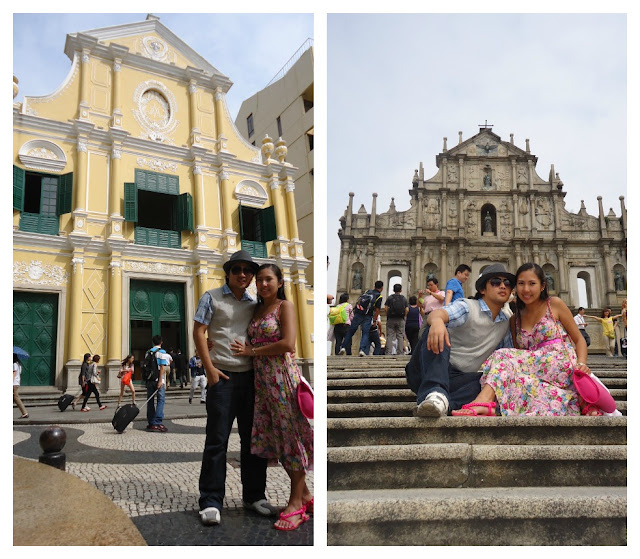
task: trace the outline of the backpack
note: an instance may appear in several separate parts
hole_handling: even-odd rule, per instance
[[[329,312],[328,317],[330,325],[346,324],[348,318],[346,309],[347,303],[343,303],[343,304],[332,307]]]
[[[373,309],[378,300],[382,298],[382,295],[376,290],[371,290],[373,291],[368,291],[361,295],[356,302],[355,308],[360,312],[366,315],[373,314]]]
[[[397,294],[393,294],[388,298],[387,303],[389,308],[387,317],[391,318],[403,318],[405,314],[406,301],[403,295]]]
[[[147,382],[158,382],[159,378],[159,367],[157,361],[157,355],[156,357],[157,350],[153,351],[151,349],[146,352],[144,360],[142,364],[142,379]]]

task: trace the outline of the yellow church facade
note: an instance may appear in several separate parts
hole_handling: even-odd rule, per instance
[[[14,343],[31,353],[22,373],[24,386],[53,386],[62,390],[75,386],[83,353],[99,354],[104,368],[102,390],[119,390],[117,377],[120,361],[131,352],[139,362],[155,334],[162,334],[165,345],[192,355],[192,319],[200,295],[226,281],[222,266],[236,250],[247,249],[258,263],[274,262],[284,271],[286,296],[297,308],[298,327],[296,356],[309,363],[313,356],[313,296],[304,273],[309,264],[298,236],[295,202],[294,167],[286,162],[287,144],[266,139],[256,148],[241,137],[228,111],[224,96],[233,83],[151,15],[144,21],[67,35],[65,49],[72,66],[66,79],[54,93],[14,103],[13,182],[13,285]]]

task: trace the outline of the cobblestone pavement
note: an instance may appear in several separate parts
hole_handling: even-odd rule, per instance
[[[65,449],[68,472],[91,484],[110,498],[128,514],[149,545],[313,545],[313,518],[293,532],[281,532],[272,527],[275,518],[266,518],[242,508],[239,462],[240,441],[235,428],[231,435],[227,457],[227,486],[221,524],[213,527],[201,526],[198,514],[198,481],[202,452],[204,446],[206,417],[164,419],[169,433],[150,433],[145,431],[146,421],[136,421],[122,434],[118,434],[109,423],[60,423],[58,419],[79,417],[77,413],[61,416],[56,409],[49,412],[55,420],[50,422],[64,428],[67,434]],[[41,452],[38,441],[44,425],[14,424],[14,455],[37,460]],[[289,491],[289,478],[281,465],[268,468],[267,497],[274,506],[286,507]],[[313,493],[313,471],[306,482]]]

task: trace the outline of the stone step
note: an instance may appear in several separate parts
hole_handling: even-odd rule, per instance
[[[627,417],[604,417],[565,416],[559,417],[511,416],[507,417],[451,417],[431,418],[397,417],[327,418],[327,447],[334,447],[451,443],[514,445],[516,444],[535,445],[545,444],[550,445],[626,445]]]
[[[340,448],[329,448],[327,452],[327,474],[329,491],[368,489],[397,489],[439,487],[473,487],[578,486],[582,485],[625,486],[627,477],[626,458],[626,445],[477,445],[455,443],[451,444],[438,444],[363,446]]]
[[[414,397],[412,401],[384,402],[367,402],[339,403],[327,405],[327,417],[334,418],[340,417],[344,418],[351,417],[412,417],[416,406]],[[624,400],[616,400],[616,408],[624,415],[626,415],[627,409],[627,402]]]
[[[330,403],[361,402],[381,402],[398,401],[415,402],[416,398],[415,394],[408,388],[400,388],[390,389],[383,386],[379,389],[359,389],[337,390],[327,390],[327,402]],[[614,400],[627,401],[627,389],[609,389]]]
[[[327,545],[386,545],[496,546],[531,545],[626,545],[627,487],[529,487],[511,488],[463,488],[381,489],[346,491],[329,491],[327,499]]]

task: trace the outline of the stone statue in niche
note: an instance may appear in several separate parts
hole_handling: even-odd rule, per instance
[[[362,273],[359,267],[354,270],[354,272],[352,284],[352,289],[355,290],[362,290]]]
[[[483,180],[483,185],[485,190],[489,189],[492,185],[492,181],[490,171],[486,171]]]
[[[616,270],[615,275],[614,282],[616,291],[623,291],[625,290],[625,286],[623,277],[621,272]]]
[[[519,165],[518,168],[517,183],[520,184],[525,184],[528,182],[527,175],[527,167],[524,165]]]
[[[454,223],[457,216],[457,209],[456,204],[455,202],[451,202],[449,206],[449,212],[450,224]]]
[[[555,289],[555,282],[553,277],[550,272],[545,272],[545,278],[547,286],[547,290],[550,291],[554,291]]]
[[[493,221],[489,212],[488,210],[484,218],[484,225],[483,232],[485,233],[489,233],[493,232]]]

